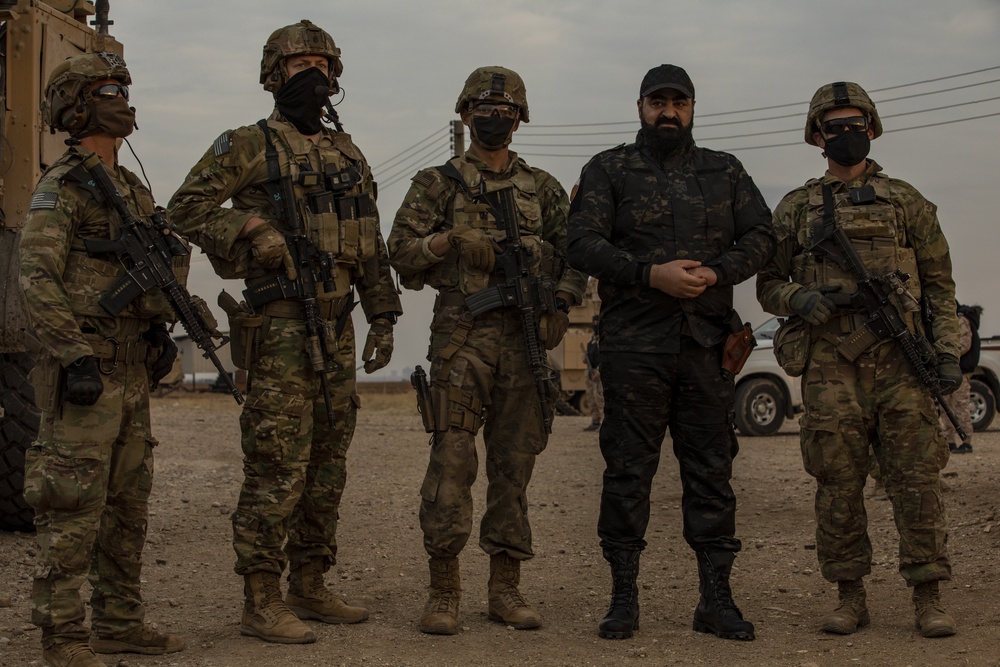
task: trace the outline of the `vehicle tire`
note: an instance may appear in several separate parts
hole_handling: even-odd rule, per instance
[[[984,431],[989,427],[996,413],[995,399],[988,385],[981,381],[973,379],[970,383],[970,409],[974,432]]]
[[[576,406],[579,412],[583,416],[591,416],[594,409],[592,397],[588,392],[582,390],[576,400]]]
[[[0,530],[33,531],[34,511],[23,499],[25,452],[35,439],[39,427],[40,415],[34,404],[34,393],[27,376],[33,365],[33,359],[26,353],[0,354],[0,406],[3,416],[0,422]]]
[[[778,431],[784,422],[786,411],[785,399],[779,386],[772,381],[764,378],[754,378],[744,382],[737,387],[736,393],[735,416],[736,426],[742,434],[750,436],[768,436]]]

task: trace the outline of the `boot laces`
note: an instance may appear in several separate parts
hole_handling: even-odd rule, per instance
[[[433,610],[437,613],[449,613],[453,602],[457,596],[457,591],[449,590],[437,590],[434,598],[436,602]]]
[[[63,644],[58,649],[65,655],[70,658],[74,658],[81,655],[95,655],[88,642],[78,641],[80,642],[71,642]]]
[[[636,566],[630,563],[618,568],[614,568],[612,579],[612,589],[611,600],[609,611],[618,606],[630,606],[635,599],[637,590],[636,579],[638,572]]]

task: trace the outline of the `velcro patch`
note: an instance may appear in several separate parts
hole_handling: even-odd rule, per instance
[[[231,149],[231,136],[229,131],[226,131],[217,138],[213,145],[214,156],[218,157],[228,153]]]
[[[433,176],[429,173],[425,171],[421,171],[416,174],[412,179],[414,183],[425,188],[429,188],[433,184],[434,180]]]
[[[37,193],[32,197],[29,207],[29,210],[50,210],[55,208],[58,198],[57,193],[51,192],[43,192]]]

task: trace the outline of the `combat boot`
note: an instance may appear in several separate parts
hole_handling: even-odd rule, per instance
[[[142,623],[120,637],[105,637],[95,636],[91,638],[90,645],[95,652],[104,654],[115,653],[136,653],[148,655],[159,655],[177,652],[185,648],[184,641],[178,636],[160,632],[148,624]]]
[[[943,610],[940,598],[938,581],[920,583],[914,587],[912,598],[914,603],[916,616],[915,626],[922,636],[927,638],[950,636],[957,633],[956,623],[953,617]]]
[[[733,601],[729,580],[735,554],[731,552],[697,552],[701,598],[694,612],[693,630],[700,632],[711,633],[723,639],[753,640],[755,636],[754,624],[744,619],[742,613]]]
[[[290,611],[282,599],[280,590],[279,575],[272,572],[256,572],[245,576],[245,602],[240,629],[241,634],[256,637],[269,642],[289,644],[310,643],[317,641],[315,634]]]
[[[633,636],[633,631],[639,630],[639,609],[637,581],[640,551],[604,551],[604,557],[611,564],[612,584],[611,600],[608,612],[599,624],[599,636],[608,639],[627,639]]]
[[[518,589],[520,577],[520,561],[503,552],[490,556],[490,564],[488,616],[490,620],[504,623],[517,629],[534,629],[541,626],[541,615],[526,603]]]
[[[347,624],[363,622],[369,618],[368,610],[361,607],[350,606],[326,587],[323,581],[323,563],[319,560],[311,560],[291,570],[288,578],[289,586],[285,602],[289,609],[301,620],[309,619],[331,624]]]
[[[90,645],[86,641],[78,640],[54,644],[47,648],[43,648],[42,656],[44,663],[50,667],[108,667],[95,654]]]
[[[424,611],[419,620],[419,630],[424,633],[453,635],[459,631],[458,614],[461,591],[458,559],[454,557],[429,558],[430,579],[429,596]]]
[[[834,611],[824,617],[820,626],[821,631],[829,633],[846,635],[856,632],[858,628],[866,626],[870,623],[870,615],[866,605],[866,593],[862,579],[838,582],[839,605]]]

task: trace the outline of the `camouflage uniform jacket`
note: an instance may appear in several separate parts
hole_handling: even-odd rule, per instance
[[[489,233],[499,244],[505,240],[492,216],[479,204],[470,201],[457,182],[441,173],[438,168],[427,168],[416,174],[395,219],[388,243],[392,264],[399,274],[403,285],[412,289],[421,289],[425,284],[442,291],[457,290],[469,294],[485,287],[497,277],[473,274],[461,264],[458,251],[451,249],[443,256],[437,257],[428,248],[430,237],[460,224],[468,224]],[[567,195],[556,179],[543,170],[531,167],[511,151],[509,167],[496,174],[470,150],[465,155],[452,160],[473,193],[483,188],[492,191],[512,186],[515,190],[515,202],[519,216],[519,228],[525,244],[538,250],[532,254],[539,260],[532,270],[556,281],[555,290],[568,292],[580,304],[586,283],[586,276],[565,266],[566,219],[568,204]]]
[[[324,293],[322,284],[318,285],[320,301],[347,296],[352,286],[358,287],[361,304],[368,318],[387,312],[402,313],[400,302],[391,275],[375,206],[375,187],[367,160],[348,135],[324,127],[318,147],[275,111],[266,121],[276,147],[282,176],[290,175],[294,186],[298,216],[306,232],[322,251],[332,252],[336,260],[335,290]],[[169,210],[181,234],[203,249],[222,278],[246,278],[248,283],[271,277],[281,269],[267,269],[253,260],[250,242],[237,236],[251,217],[260,217],[287,234],[286,224],[279,220],[262,185],[268,181],[268,165],[265,156],[265,137],[257,124],[222,133],[196,164],[170,202]],[[350,189],[336,193],[334,211],[317,212],[310,201],[329,192],[326,174],[346,174],[349,169],[358,177]],[[320,174],[318,186],[304,187],[299,175],[310,171]],[[231,198],[232,208],[222,207]]]
[[[115,320],[97,302],[125,272],[121,262],[114,256],[89,256],[84,247],[84,239],[114,239],[119,236],[122,223],[117,214],[100,202],[96,187],[88,185],[86,173],[80,165],[91,153],[79,147],[72,147],[40,177],[26,218],[20,245],[21,284],[33,329],[43,346],[64,366],[95,353],[83,331],[101,337],[116,336],[116,321],[128,319],[141,320],[129,330],[144,331],[149,323],[174,321],[175,317],[164,295],[155,289],[138,297],[121,312]],[[154,211],[154,202],[151,194],[135,175],[120,165],[108,173],[136,217],[147,220]],[[183,284],[186,275],[186,261],[175,261],[175,270]]]
[[[800,289],[839,284],[845,294],[852,292],[853,278],[839,270],[831,260],[817,257],[808,251],[816,221],[823,216],[822,186],[831,185],[838,222],[852,239],[868,269],[878,275],[898,268],[912,276],[906,285],[914,297],[927,299],[935,316],[931,335],[937,352],[960,356],[958,323],[955,305],[955,292],[949,248],[936,215],[936,207],[907,182],[887,177],[876,162],[869,160],[866,171],[854,182],[845,183],[827,172],[822,179],[813,179],[785,196],[775,210],[773,223],[778,243],[777,253],[757,276],[757,296],[764,310],[779,316],[795,316],[789,305],[790,297]],[[876,202],[866,206],[851,206],[848,191],[871,184],[877,196]],[[911,329],[917,325],[910,319]]]
[[[751,277],[769,258],[775,249],[769,209],[752,180],[735,156],[690,145],[677,150],[659,164],[639,137],[637,143],[621,146],[596,155],[584,169],[578,193],[571,206],[568,245],[570,264],[599,279],[601,352],[678,353],[682,331],[706,347],[718,344],[728,334],[733,302],[733,286]],[[718,282],[694,299],[678,299],[648,286],[650,266],[679,259],[697,260],[717,271]]]

